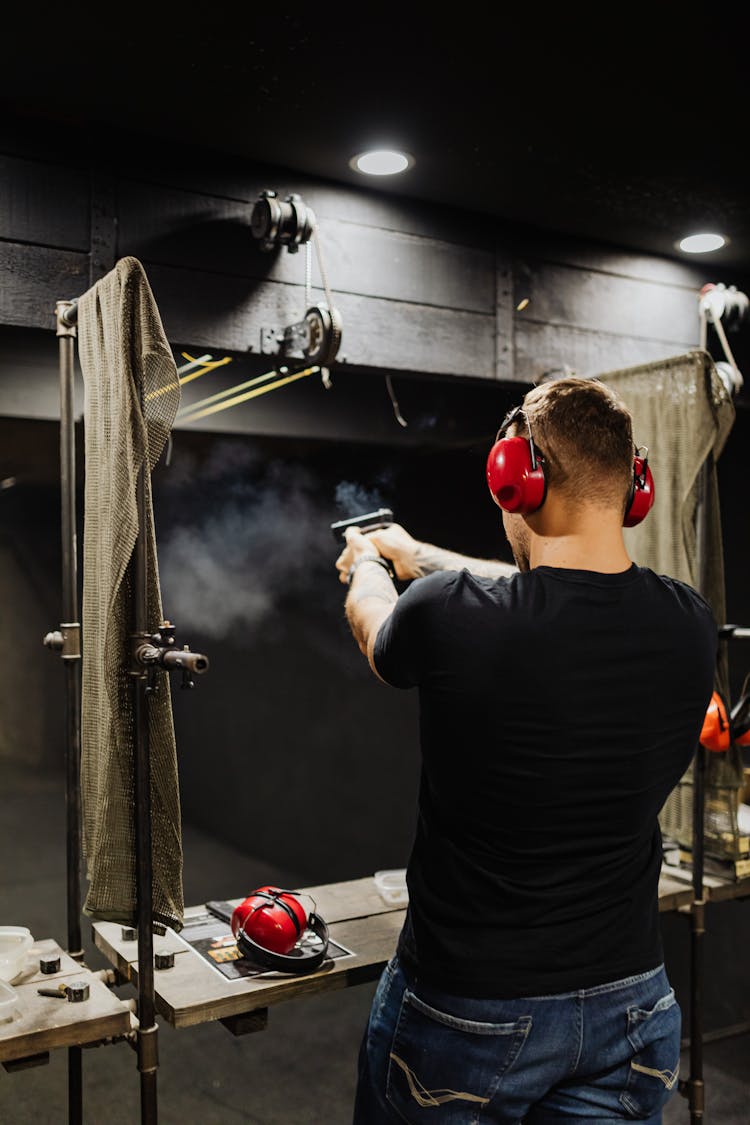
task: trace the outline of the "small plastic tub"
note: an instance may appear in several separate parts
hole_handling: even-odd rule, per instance
[[[13,1019],[16,1013],[18,1004],[18,999],[16,991],[11,985],[0,979],[0,1023],[6,1022]]]
[[[24,970],[28,952],[31,948],[34,940],[28,928],[15,926],[0,926],[0,981],[10,982]]]
[[[387,904],[396,906],[408,904],[408,891],[406,883],[406,869],[392,869],[375,872],[374,879],[376,886],[382,898]]]

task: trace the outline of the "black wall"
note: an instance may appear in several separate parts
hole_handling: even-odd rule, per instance
[[[357,510],[387,505],[414,535],[475,556],[510,558],[499,520],[483,482],[484,457],[498,420],[513,399],[512,388],[477,389],[486,423],[465,408],[466,391],[452,409],[445,389],[422,384],[418,395],[442,409],[442,425],[453,422],[454,447],[428,443],[400,448],[380,443],[318,441],[261,436],[175,433],[170,466],[160,461],[153,479],[164,610],[184,642],[210,656],[211,668],[190,693],[173,686],[184,817],[248,851],[299,869],[313,881],[353,877],[379,867],[404,864],[411,836],[418,765],[415,696],[384,687],[372,676],[342,617],[344,592],[333,566],[338,551],[328,524]],[[4,458],[23,449],[35,462],[37,475],[0,492],[0,556],[3,562],[2,753],[54,769],[62,754],[62,700],[59,661],[40,646],[43,633],[60,623],[59,490],[55,479],[56,433],[53,424],[0,422]],[[741,408],[719,465],[729,620],[750,625],[746,562],[748,543],[744,465],[750,434],[750,412]],[[734,697],[750,668],[748,644],[734,641],[729,649]]]

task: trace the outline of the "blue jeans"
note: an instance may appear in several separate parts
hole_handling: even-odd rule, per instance
[[[416,980],[394,957],[384,970],[374,997],[368,1024],[361,1046],[353,1125],[533,1125],[580,1122],[584,1125],[618,1125],[625,1120],[660,1125],[663,1107],[677,1088],[680,1053],[681,1013],[663,966],[642,974],[595,987],[558,995],[506,1000],[462,998],[443,993]]]

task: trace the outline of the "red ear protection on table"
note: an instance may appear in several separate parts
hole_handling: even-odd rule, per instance
[[[327,924],[313,911],[308,915],[300,902],[298,893],[270,886],[264,886],[253,892],[232,912],[231,927],[241,954],[263,968],[292,973],[311,972],[318,968],[326,957],[329,939]],[[323,945],[317,948],[305,948],[298,944],[307,930],[316,935]]]
[[[536,450],[527,419],[528,437],[502,437],[518,414],[523,414],[522,407],[517,407],[509,413],[487,458],[486,474],[489,490],[496,504],[505,511],[525,515],[538,510],[544,503],[547,487],[543,456]],[[630,497],[623,521],[624,526],[633,527],[642,521],[651,509],[655,496],[654,483],[647,456],[641,456],[637,448],[634,455],[633,476]]]

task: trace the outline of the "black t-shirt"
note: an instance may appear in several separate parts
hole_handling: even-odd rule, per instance
[[[658,912],[658,881],[662,859],[658,812],[691,762],[713,687],[718,630],[708,603],[688,585],[635,565],[617,574],[543,567],[497,580],[474,576],[466,570],[439,572],[411,582],[378,632],[373,659],[380,676],[394,687],[419,689],[422,765],[416,834],[407,869],[409,907],[399,943],[399,954],[419,976],[443,990],[461,995],[510,998],[560,993],[618,980],[656,967],[663,958]]]

